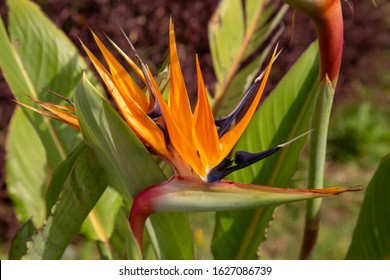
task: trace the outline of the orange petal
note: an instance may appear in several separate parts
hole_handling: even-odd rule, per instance
[[[34,100],[34,102],[35,102],[43,107],[51,105],[49,106],[53,108],[59,109],[66,112],[66,111],[74,113],[75,111],[74,107],[70,107],[70,106],[54,104],[40,101],[38,100]]]
[[[74,112],[74,108],[66,106],[58,105],[53,104],[33,99],[33,101],[40,105],[42,107],[46,109],[48,111],[41,110],[31,106],[19,102],[17,103],[36,112],[40,114],[45,116],[50,117],[63,122],[78,130],[80,129],[79,123],[77,117],[73,114],[72,114],[67,111]]]
[[[117,91],[113,91],[113,88],[115,88],[115,85],[112,79],[111,75],[94,55],[83,43],[82,45],[83,47],[102,79],[117,105],[119,109],[122,113],[128,111],[128,105],[132,106],[131,105],[133,102],[130,96],[124,95],[119,94]]]
[[[193,135],[195,144],[200,155],[202,161],[207,168],[212,168],[219,163],[220,148],[219,139],[216,129],[213,115],[208,99],[199,63],[198,56],[196,56],[196,64],[198,84],[198,97],[196,107],[194,112]]]
[[[245,130],[253,116],[256,110],[259,103],[266,84],[268,78],[276,55],[276,48],[267,67],[263,78],[260,86],[252,103],[244,116],[235,127],[222,136],[220,140],[222,152],[221,151],[220,159],[222,159],[228,155],[242,134]]]
[[[145,143],[163,156],[167,156],[168,154],[163,133],[160,129],[147,115],[130,96],[125,96],[121,95],[112,80],[112,77],[95,56],[83,45],[84,48],[99,74],[104,82],[122,114],[128,124],[137,136]]]
[[[126,70],[115,58],[111,53],[104,45],[96,35],[92,32],[94,38],[106,61],[110,69],[111,75],[114,82],[117,88],[123,95],[127,95],[132,97],[137,104],[142,108],[144,112],[147,112],[148,106],[148,101],[145,95],[132,78]]]
[[[121,49],[120,49],[118,45],[109,38],[107,36],[107,38],[110,42],[116,49],[126,61],[129,65],[135,72],[140,79],[145,83],[146,83],[145,78],[142,72],[142,71],[134,61]]]
[[[198,155],[195,147],[192,141],[190,141],[184,133],[182,129],[174,120],[170,110],[162,96],[154,79],[148,68],[149,77],[156,95],[157,101],[158,101],[167,127],[170,140],[172,144],[176,150],[180,155],[193,169],[198,175],[202,177],[206,175],[205,169]],[[188,125],[192,128],[191,124]]]
[[[175,38],[174,28],[172,20],[170,22],[170,85],[168,105],[170,109],[171,115],[175,122],[189,142],[193,144],[192,137],[192,114],[187,92],[184,80],[180,66],[176,47]]]

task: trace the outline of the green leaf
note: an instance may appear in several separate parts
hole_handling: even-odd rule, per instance
[[[45,152],[39,138],[31,124],[21,110],[17,108],[12,117],[9,128],[8,137],[6,145],[6,169],[7,191],[14,204],[14,208],[16,213],[17,219],[22,222],[25,222],[31,218],[33,223],[37,227],[42,226],[46,216],[44,191],[46,188],[46,169]]]
[[[67,158],[67,159],[60,163],[56,169],[51,177],[51,180],[46,192],[46,213],[50,214],[53,207],[57,201],[59,196],[65,185],[67,180],[71,173],[76,161],[84,150],[85,149],[84,145],[79,145]]]
[[[276,5],[266,5],[270,2],[267,0],[260,1],[256,0],[247,1],[233,0],[225,0],[220,2],[217,10],[209,22],[209,38],[214,70],[217,78],[217,82],[213,110],[220,115],[226,115],[238,102],[244,92],[249,88],[266,57],[268,55],[275,40],[281,34],[277,32],[272,36],[273,38],[264,49],[261,55],[257,52],[259,48],[273,32],[282,18],[288,7],[284,6],[276,12]]]
[[[352,242],[346,257],[346,259],[385,260],[390,260],[390,224],[389,220],[390,210],[390,190],[389,186],[390,176],[389,172],[390,168],[390,154],[383,158],[378,168],[366,190],[365,197],[360,212],[358,220],[353,236]]]
[[[20,260],[22,256],[26,253],[27,250],[26,243],[33,235],[35,231],[35,228],[33,224],[32,220],[28,220],[27,222],[23,224],[21,228],[18,231],[12,241],[11,246],[9,252],[9,259],[12,260]]]
[[[301,57],[260,107],[237,145],[235,149],[253,152],[259,152],[275,146],[308,131],[317,83],[319,65],[317,44],[313,44]],[[253,259],[258,257],[257,252],[260,242],[265,239],[265,231],[272,217],[275,207],[270,206],[251,211],[222,212],[217,214],[215,230],[212,245],[212,250],[216,259]],[[294,173],[300,153],[306,140],[302,139],[293,143],[274,155],[264,160],[232,174],[229,178],[234,181],[279,187],[286,187]]]
[[[221,84],[225,81],[234,58],[234,54],[238,53],[245,35],[245,24],[242,3],[238,0],[222,0],[220,3],[215,13],[211,19],[209,25],[209,32],[210,48],[213,60],[214,70],[218,80]],[[258,1],[262,7],[263,1]]]
[[[105,173],[99,165],[92,150],[84,144],[81,144],[81,150],[74,164],[56,204],[52,209],[52,214],[47,220],[44,227],[33,236],[32,241],[27,243],[28,250],[23,259],[59,259],[75,234],[79,231],[81,225],[97,202],[107,187],[107,181]]]
[[[53,96],[41,89],[48,88],[69,97],[76,81],[74,76],[80,75],[82,69],[86,67],[79,56],[77,50],[63,34],[44,16],[36,5],[30,1],[15,0],[8,1],[9,11],[9,39],[3,21],[0,18],[0,67],[9,86],[17,99],[33,106],[27,95],[44,100],[53,100]],[[44,191],[44,182],[50,181],[51,172],[66,156],[80,140],[76,131],[58,122],[49,121],[38,114],[28,110],[24,110],[37,133],[33,132],[30,125],[24,120],[17,120],[22,117],[20,112],[15,117],[9,128],[11,132],[7,139],[7,185],[9,192],[13,193],[13,200],[18,201],[16,209],[18,213],[25,211],[19,207],[31,208],[39,204],[39,211],[26,212],[29,217],[34,214],[33,221],[36,226],[42,225],[45,216],[42,204],[42,195]],[[39,180],[27,178],[28,173],[35,174],[41,177]],[[21,221],[25,221],[27,217],[19,214]],[[26,128],[25,136],[19,134]],[[49,163],[49,167],[46,167],[46,156]],[[42,173],[42,169],[46,169],[46,174]],[[25,167],[21,173],[20,167]],[[19,156],[24,152],[26,156]],[[34,193],[28,191],[33,189]],[[47,151],[44,154],[43,148]],[[31,155],[35,153],[35,158]],[[41,140],[37,139],[36,134]]]
[[[288,6],[283,6],[269,22],[266,22],[262,19],[266,18],[273,13],[275,7],[272,5],[264,10],[260,18],[261,19],[258,30],[252,37],[243,55],[243,60],[242,65],[245,66],[238,68],[236,74],[232,78],[229,86],[226,91],[226,95],[218,111],[218,115],[226,115],[238,104],[244,94],[252,83],[262,66],[266,58],[273,50],[274,45],[281,34],[282,29],[281,28],[276,31],[277,32],[271,33],[278,25],[287,10]],[[256,54],[260,46],[262,46],[265,40],[272,35],[272,36],[269,44],[263,48],[261,53],[253,58],[252,55]]]
[[[122,204],[122,198],[116,191],[111,188],[107,188],[89,215],[87,220],[83,224],[80,233],[87,237],[88,239],[97,241],[108,242],[111,235],[114,229],[115,222],[117,214]]]
[[[106,172],[111,186],[123,195],[127,200],[131,201],[142,190],[166,179],[163,173],[144,146],[108,103],[84,77],[77,88],[75,99],[76,113],[80,122],[82,133],[86,142],[94,151],[101,165]],[[158,258],[167,259],[184,259],[193,258],[192,238],[186,214],[165,214],[153,215],[147,225],[148,232]],[[147,176],[144,175],[147,169]]]
[[[58,29],[50,21],[40,10],[38,6],[31,1],[21,0],[7,1],[9,9],[9,39],[3,23],[0,24],[0,40],[2,47],[0,51],[0,64],[7,82],[16,98],[19,101],[32,106],[37,106],[27,96],[42,100],[59,104],[64,102],[43,89],[47,89],[57,92],[66,97],[71,97],[82,72],[88,68],[78,51],[68,38]],[[73,149],[81,140],[77,131],[59,122],[49,120],[30,110],[23,109],[36,130],[45,148],[49,168],[54,169]]]
[[[19,101],[32,106],[36,106],[27,96],[33,97],[37,99],[60,104],[64,101],[45,91],[44,88],[57,92],[65,97],[71,98],[77,83],[84,71],[88,70],[87,66],[74,45],[40,10],[38,6],[31,1],[21,0],[8,1],[9,11],[9,39],[4,24],[0,19],[0,66],[13,93]],[[32,130],[31,126],[19,112],[10,126],[10,133],[7,140],[7,187],[17,205],[16,209],[22,222],[33,215],[34,224],[38,227],[42,225],[45,217],[45,208],[43,198],[46,192],[48,214],[63,186],[53,180],[58,189],[46,188],[47,182],[51,181],[51,173],[67,156],[81,140],[80,133],[62,123],[45,118],[31,110],[22,109],[32,124],[36,132]],[[90,77],[92,72],[88,71]],[[19,117],[24,119],[19,121]]]
[[[243,59],[247,59],[251,55],[258,50],[259,46],[261,46],[268,37],[270,37],[283,18],[289,6],[285,5],[278,8],[278,4],[274,2],[270,2],[269,0],[264,1],[264,6],[259,16],[257,9],[258,9],[259,1],[257,0],[250,0],[246,2],[246,25],[249,26],[253,21],[257,21],[257,25],[249,41],[247,46],[244,51]]]

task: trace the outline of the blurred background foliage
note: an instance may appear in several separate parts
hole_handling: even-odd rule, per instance
[[[390,2],[383,0],[376,0],[377,8],[370,0],[363,1],[351,0],[343,3],[345,23],[345,47],[342,68],[333,111],[329,135],[329,152],[326,179],[326,185],[367,185],[375,170],[380,159],[389,152],[390,132],[390,111],[387,106],[390,102],[390,19]],[[42,0],[36,1],[47,15],[80,47],[76,37],[80,37],[95,52],[88,26],[107,35],[120,44],[124,40],[118,25],[128,32],[131,39],[149,64],[161,65],[167,54],[167,39],[169,15],[173,17],[175,23],[179,53],[183,70],[189,90],[194,92],[196,88],[195,80],[194,53],[199,54],[206,83],[210,91],[214,92],[215,76],[213,72],[208,40],[207,23],[219,2],[215,0],[193,1],[168,0],[150,1],[146,4],[141,0],[124,1],[116,0],[81,0],[77,1]],[[324,202],[322,225],[315,259],[339,259],[344,257],[351,240],[351,232],[355,226],[364,192],[337,197]],[[276,213],[277,218],[268,230],[268,239],[259,249],[260,257],[266,259],[293,259],[297,257],[301,239],[304,216],[304,202],[279,207]],[[15,106],[11,94],[0,72],[0,259],[6,258],[10,242],[18,227],[11,203],[7,195],[4,179],[4,153],[5,138],[11,114]],[[279,41],[283,51],[274,67],[268,89],[272,89],[296,59],[315,37],[315,33],[308,19],[298,13],[296,17],[294,34],[292,42],[292,11],[288,11],[283,21],[284,31]],[[210,259],[209,250],[213,226],[212,214],[203,213],[190,215],[195,238],[197,259]],[[69,258],[97,258],[96,247],[90,243],[76,237],[64,257]],[[301,163],[293,181],[297,186],[305,182],[306,156],[304,151],[301,159]],[[0,13],[6,22],[7,11],[5,4],[1,0]]]

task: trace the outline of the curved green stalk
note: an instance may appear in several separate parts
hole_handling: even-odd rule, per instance
[[[313,130],[310,136],[310,152],[308,178],[308,187],[315,189],[323,189],[325,165],[327,138],[328,128],[334,94],[335,91],[330,80],[326,77],[319,85],[317,91],[317,96],[314,107],[312,119],[312,128]],[[306,217],[306,222],[300,257],[302,259],[307,259],[309,256],[316,242],[319,228],[320,212],[322,199],[316,199],[307,202]]]

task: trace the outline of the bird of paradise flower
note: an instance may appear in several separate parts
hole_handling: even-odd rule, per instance
[[[337,194],[348,191],[358,190],[360,188],[330,188],[318,190],[286,189],[233,182],[223,179],[230,173],[270,156],[303,135],[268,150],[258,153],[238,152],[232,157],[230,153],[251,120],[258,106],[273,64],[277,56],[277,51],[275,50],[263,74],[254,82],[235,109],[226,117],[219,119],[214,118],[203,79],[199,61],[196,56],[196,65],[198,92],[195,110],[191,110],[188,94],[179,62],[176,46],[174,28],[171,20],[169,32],[170,61],[169,74],[169,94],[166,102],[149,68],[140,58],[129,40],[129,43],[139,61],[140,67],[114,43],[110,41],[147,87],[148,95],[141,89],[130,75],[93,32],[94,38],[108,66],[107,70],[89,49],[82,44],[86,52],[114,100],[124,120],[149,151],[169,163],[174,172],[172,178],[152,186],[139,193],[134,199],[129,219],[131,228],[140,248],[142,248],[142,239],[145,222],[148,216],[157,211],[215,211],[253,208],[265,205],[283,203]],[[23,105],[42,114],[61,121],[75,128],[80,129],[73,102],[68,99],[70,106],[57,105],[35,100],[44,110]]]

